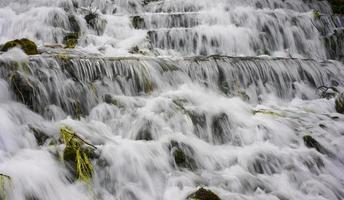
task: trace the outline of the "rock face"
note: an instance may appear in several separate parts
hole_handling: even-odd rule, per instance
[[[334,13],[337,14],[344,14],[344,0],[329,0],[329,2],[331,5]]]
[[[338,95],[337,96],[335,100],[335,108],[338,113],[344,114],[344,93],[342,93]]]
[[[321,144],[311,136],[310,135],[306,135],[303,137],[304,143],[308,148],[315,148],[318,152],[323,153],[327,153],[327,152]]]
[[[198,190],[194,193],[193,193],[187,197],[187,200],[221,200],[216,194],[209,190],[203,189],[205,188],[201,188]]]
[[[38,54],[37,45],[32,41],[28,39],[24,38],[23,39],[10,41],[4,44],[4,46],[0,50],[5,52],[12,48],[17,47],[21,48],[27,55],[33,55]]]

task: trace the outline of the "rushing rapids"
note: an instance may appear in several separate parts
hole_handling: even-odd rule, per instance
[[[334,14],[328,1],[306,0],[67,0],[0,0],[0,45],[15,39],[28,38],[38,45],[38,54],[28,56],[18,47],[6,49],[0,47],[0,82],[0,200],[33,200],[98,199],[139,200],[205,199],[240,200],[340,200],[344,199],[344,114],[344,98],[340,99],[344,84],[344,36],[344,16]]]

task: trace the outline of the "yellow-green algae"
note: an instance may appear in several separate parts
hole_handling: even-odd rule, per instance
[[[2,174],[0,174],[0,196],[2,200],[6,200],[7,198],[6,188],[5,187],[7,182],[10,182],[11,180],[10,176]]]
[[[79,180],[87,183],[91,180],[93,172],[93,166],[90,160],[90,155],[93,149],[97,148],[96,147],[88,143],[77,135],[71,128],[67,127],[60,128],[60,137],[65,147],[63,152],[62,159],[64,162],[68,162],[72,164],[75,175],[78,181]]]

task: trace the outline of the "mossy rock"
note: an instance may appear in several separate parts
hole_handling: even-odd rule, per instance
[[[84,182],[88,182],[91,180],[93,173],[93,164],[91,163],[91,159],[96,157],[95,149],[97,148],[80,138],[71,128],[67,127],[60,128],[60,139],[65,146],[63,153],[62,159],[67,166],[73,176],[73,180],[80,180]]]
[[[189,146],[183,143],[179,143],[179,142],[173,140],[169,145],[169,149],[173,158],[174,162],[176,166],[177,167],[183,169],[181,168],[192,170],[197,169],[197,166],[195,161],[192,156],[193,152],[192,148]]]
[[[6,188],[6,185],[11,182],[11,177],[7,175],[3,174],[0,174],[0,199],[2,200],[6,200],[7,198],[7,194],[8,194],[6,190],[7,186]]]
[[[344,114],[344,93],[342,93],[338,95],[337,96],[335,100],[335,108],[338,113]]]
[[[65,48],[75,48],[78,43],[79,34],[77,33],[70,33],[66,35],[65,35],[63,39],[63,43],[65,46]]]
[[[205,188],[202,188],[198,189],[198,190],[187,197],[187,200],[221,200],[219,196],[218,196],[213,192],[211,190],[203,189]]]
[[[319,10],[315,10],[314,12],[313,10],[313,15],[314,19],[319,20],[321,18],[321,14]]]
[[[28,39],[24,38],[22,39],[10,41],[4,44],[2,48],[0,50],[5,52],[15,47],[19,47],[20,48],[28,55],[34,55],[38,54],[37,45],[32,41]]]

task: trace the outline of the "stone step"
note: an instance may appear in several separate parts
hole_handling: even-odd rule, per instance
[[[199,15],[201,14],[198,12],[188,12],[186,13],[146,13],[142,15],[140,15],[132,16],[131,18],[133,26],[135,29],[148,29],[169,28],[175,28],[182,27],[187,28],[194,27],[201,24],[202,20]]]
[[[248,57],[233,57],[216,55],[212,56],[202,56],[178,58],[140,57],[101,57],[79,56],[75,53],[70,56],[63,53],[53,55],[46,54],[29,57],[29,61],[18,62],[0,61],[0,77],[7,80],[17,98],[33,110],[44,115],[48,112],[52,105],[73,116],[78,116],[86,114],[95,106],[104,101],[106,93],[129,96],[146,96],[179,87],[184,84],[192,82],[204,87],[221,92],[225,95],[232,95],[245,94],[246,89],[251,92],[250,96],[244,95],[246,99],[256,100],[260,93],[268,88],[270,92],[284,98],[293,98],[297,88],[293,85],[296,81],[315,89],[322,85],[330,85],[333,80],[343,86],[344,67],[337,62],[328,61],[320,62],[308,59],[276,58]]]

